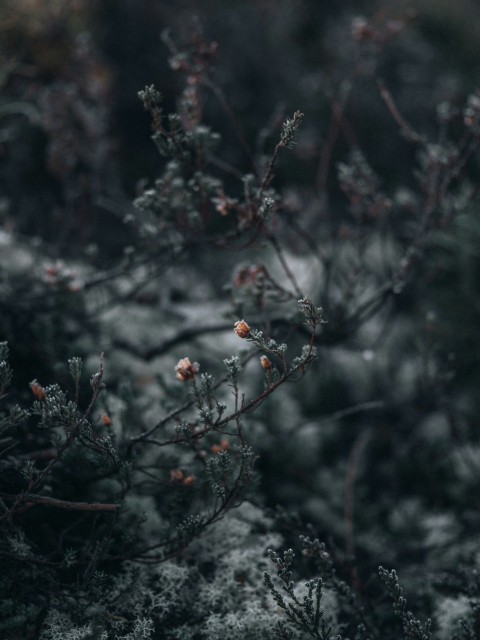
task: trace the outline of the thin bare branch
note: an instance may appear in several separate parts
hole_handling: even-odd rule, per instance
[[[19,504],[39,504],[44,506],[79,511],[101,511],[110,512],[115,511],[120,508],[121,504],[109,503],[99,503],[77,502],[57,499],[46,496],[42,496],[35,494],[28,493],[23,495]],[[3,499],[16,501],[19,496],[9,495],[2,495]]]
[[[377,81],[380,92],[380,94],[392,116],[399,126],[401,131],[405,138],[414,143],[419,144],[425,144],[427,141],[425,137],[417,133],[407,122],[401,114],[396,105],[391,94],[381,79]]]

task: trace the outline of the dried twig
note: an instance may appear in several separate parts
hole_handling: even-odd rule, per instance
[[[22,502],[27,503],[40,504],[44,506],[59,508],[70,510],[85,511],[101,511],[112,512],[117,510],[122,505],[113,503],[99,503],[77,502],[57,499],[45,496],[41,496],[36,494],[24,494],[22,497]],[[3,498],[7,500],[17,500],[19,496],[7,495],[2,495]]]
[[[425,137],[419,134],[411,127],[400,113],[395,103],[391,94],[381,79],[377,81],[380,92],[380,94],[394,119],[400,127],[401,131],[405,138],[414,143],[419,144],[424,144],[427,142]]]

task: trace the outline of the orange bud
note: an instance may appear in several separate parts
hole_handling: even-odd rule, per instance
[[[46,399],[46,393],[44,388],[35,380],[30,383],[30,387],[34,395],[38,400],[43,401]]]
[[[229,440],[225,439],[221,439],[220,444],[215,444],[211,446],[211,451],[214,453],[219,453],[223,451],[227,450],[230,448],[230,444]]]
[[[183,481],[184,477],[184,472],[180,469],[174,469],[170,471],[170,478],[172,482],[175,481]]]
[[[111,426],[112,422],[111,418],[106,414],[102,416],[102,421],[104,425],[108,427]]]
[[[45,270],[46,274],[50,276],[55,276],[59,274],[60,268],[57,266],[49,266],[45,268]]]
[[[237,335],[238,336],[243,339],[247,338],[250,334],[250,326],[242,319],[241,321],[237,321],[234,325],[234,331]]]
[[[195,480],[195,476],[194,475],[190,475],[184,478],[182,483],[187,486],[190,486],[194,484]]]
[[[176,374],[176,378],[182,382],[193,379],[199,371],[200,365],[196,362],[192,363],[188,357],[185,357],[178,362],[175,368]]]
[[[263,265],[251,265],[253,266],[245,267],[241,268],[236,274],[233,281],[234,285],[239,288],[255,284],[260,276],[267,276],[267,271]]]
[[[220,193],[218,197],[213,200],[216,206],[215,208],[220,215],[224,216],[228,215],[231,208],[235,205],[235,201],[229,198],[222,193]]]
[[[260,358],[261,365],[264,369],[268,370],[272,368],[273,366],[272,362],[271,362],[267,356],[263,355]]]

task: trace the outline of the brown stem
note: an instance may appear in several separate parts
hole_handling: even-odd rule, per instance
[[[99,503],[77,502],[62,500],[40,495],[27,493],[21,496],[20,502],[18,502],[18,496],[8,495],[2,495],[4,499],[17,501],[17,504],[26,503],[40,504],[48,507],[63,508],[61,509],[84,511],[105,511],[110,512],[115,511],[122,505],[111,503]]]
[[[261,202],[265,189],[267,188],[273,177],[273,170],[281,147],[283,146],[280,141],[276,146],[273,154],[267,166],[266,171],[262,180],[259,193],[259,199]]]
[[[347,471],[345,487],[345,516],[346,538],[346,546],[347,554],[353,559],[355,551],[354,540],[354,491],[360,458],[370,438],[370,429],[364,431],[358,436],[353,445],[350,454],[347,465]],[[359,590],[359,580],[355,566],[352,567],[352,580],[357,593]]]
[[[283,254],[282,248],[281,248],[275,235],[269,233],[269,240],[273,247],[285,273],[287,277],[290,281],[298,298],[299,299],[304,297],[302,292],[295,277],[288,264]]]
[[[422,136],[413,130],[413,129],[406,121],[400,113],[395,103],[391,94],[386,87],[382,80],[378,80],[377,82],[380,92],[380,94],[392,116],[399,126],[404,136],[410,141],[417,144],[425,144],[426,140],[424,136]]]

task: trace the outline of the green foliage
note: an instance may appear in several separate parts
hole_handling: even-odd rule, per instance
[[[273,550],[269,550],[269,556],[276,568],[282,591],[287,595],[289,601],[285,601],[281,592],[275,586],[269,573],[264,572],[264,580],[266,585],[279,608],[283,611],[288,622],[293,628],[305,633],[316,640],[331,640],[331,627],[325,619],[324,612],[321,608],[323,582],[321,578],[304,583],[307,591],[300,601],[294,591],[295,584],[291,579],[293,573],[290,569],[294,556],[292,549],[285,551],[281,559]],[[283,621],[279,621],[274,629],[276,636],[281,639],[288,640],[293,637],[293,632],[289,632],[286,625]],[[336,636],[339,640],[342,636]]]
[[[407,608],[407,601],[403,595],[403,591],[399,584],[397,575],[394,570],[389,571],[379,566],[379,573],[380,577],[387,587],[389,594],[393,601],[393,606],[395,614],[400,620],[402,624],[404,637],[410,640],[428,640],[431,636],[430,628],[431,626],[431,620],[427,620],[423,625]]]

